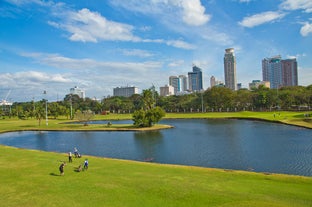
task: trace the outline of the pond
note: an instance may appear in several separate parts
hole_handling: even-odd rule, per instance
[[[164,120],[160,123],[173,125],[175,128],[157,131],[134,132],[130,131],[122,132],[118,131],[102,132],[53,132],[45,131],[37,132],[31,131],[0,134],[0,144],[22,148],[36,149],[47,151],[53,151],[65,153],[77,147],[82,155],[90,155],[104,157],[161,163],[208,167],[213,168],[219,168],[239,170],[249,170],[258,172],[279,173],[312,176],[312,130],[298,127],[280,124],[257,121],[241,120],[219,119],[176,119],[172,120]]]

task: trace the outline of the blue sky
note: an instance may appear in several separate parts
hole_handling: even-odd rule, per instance
[[[158,88],[168,83],[169,75],[185,75],[192,70],[192,63],[203,69],[204,88],[210,87],[210,76],[214,76],[219,80],[224,81],[223,60],[225,48],[234,47],[237,63],[237,81],[245,87],[253,80],[262,80],[261,59],[281,54],[283,59],[296,57],[299,65],[299,85],[306,86],[312,84],[312,0],[167,0],[108,0],[104,1],[92,0],[76,1],[66,0],[60,1],[54,0],[0,0],[0,101],[9,93],[8,101],[37,101],[44,98],[43,91],[48,91],[46,96],[50,101],[61,100],[74,85],[84,89],[87,97],[101,98],[112,94],[113,88],[128,85],[135,86],[142,90],[154,85]]]

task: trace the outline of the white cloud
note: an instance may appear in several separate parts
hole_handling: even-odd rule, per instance
[[[211,16],[205,13],[205,7],[201,4],[200,0],[126,0],[128,1],[120,0],[111,1],[111,4],[129,10],[151,15],[152,14],[162,18],[166,17],[171,18],[172,16],[175,20],[179,20],[181,15],[184,23],[191,26],[198,26],[206,24],[210,20]]]
[[[253,0],[239,0],[240,3],[248,3],[252,1]]]
[[[5,87],[9,86],[12,88],[17,89],[17,88],[26,90],[26,87],[28,90],[32,90],[35,88],[40,87],[43,85],[47,85],[51,84],[52,85],[63,84],[72,83],[72,81],[64,75],[60,74],[51,74],[42,72],[34,71],[20,71],[22,72],[10,73],[4,73],[0,74],[0,79],[2,80],[0,84],[0,87]]]
[[[178,67],[182,66],[185,62],[184,60],[178,60],[171,62],[167,65],[170,67]]]
[[[167,41],[166,44],[170,46],[173,46],[177,48],[185,49],[190,50],[195,49],[197,48],[193,45],[188,43],[181,40],[169,40],[171,41]]]
[[[22,53],[22,57],[32,60],[42,69],[53,67],[54,72],[40,72],[33,70],[23,72],[11,73],[0,73],[0,88],[9,88],[6,86],[13,86],[11,98],[15,101],[22,100],[31,100],[33,96],[37,100],[42,98],[42,90],[48,90],[48,100],[56,100],[56,97],[63,98],[68,93],[70,88],[76,85],[85,90],[87,97],[91,97],[95,96],[100,97],[112,94],[112,89],[117,86],[134,85],[140,89],[144,89],[150,87],[153,83],[162,85],[167,82],[167,74],[158,72],[163,66],[162,62],[153,61],[135,62],[117,62],[100,61],[86,58],[80,59],[67,57],[57,54],[35,53]],[[59,69],[62,73],[53,73]]]
[[[280,7],[285,10],[303,10],[308,13],[312,12],[312,1],[310,0],[285,0],[281,5],[280,3]]]
[[[154,54],[150,52],[145,50],[135,49],[128,50],[124,49],[121,49],[123,50],[119,50],[121,51],[123,55],[130,56],[135,56],[143,58],[150,57],[154,56]]]
[[[210,15],[205,14],[205,7],[201,5],[201,4],[200,0],[184,0],[182,1],[183,13],[183,20],[186,24],[194,26],[199,26],[207,23],[210,19],[211,18]]]
[[[96,12],[92,12],[88,9],[84,8],[77,12],[71,11],[73,12],[68,12],[67,18],[63,23],[49,22],[50,25],[59,28],[61,28],[69,32],[71,35],[69,39],[73,41],[92,42],[96,42],[99,40],[106,40],[115,41],[113,40],[122,41],[138,41],[141,39],[132,34],[133,26],[129,25],[107,20],[107,19],[100,14]]]
[[[266,12],[265,12],[257,14],[247,17],[246,17],[240,22],[238,23],[242,26],[251,28],[256,26],[270,22],[274,22],[276,20],[283,18],[285,15],[285,13],[270,11]]]
[[[149,42],[166,44],[174,47],[188,50],[190,49],[194,49],[194,46],[186,42],[179,40],[148,39],[143,39],[133,34],[134,27],[130,25],[108,20],[99,13],[90,11],[90,10],[85,8],[77,12],[71,11],[64,12],[66,13],[64,21],[58,23],[53,21],[49,21],[48,24],[54,27],[65,30],[71,34],[69,39],[73,41],[91,42],[106,41],[119,41],[142,42]],[[56,14],[60,16],[58,17],[63,17],[63,14]]]
[[[311,24],[307,22],[303,25],[305,26],[302,26],[300,32],[303,37],[304,35],[304,37],[309,35],[312,34],[312,24]]]
[[[29,57],[33,59],[37,62],[43,65],[47,66],[51,66],[55,68],[64,69],[76,70],[87,71],[95,70],[96,69],[104,72],[109,71],[113,69],[115,73],[120,73],[118,72],[124,73],[124,71],[131,72],[147,72],[152,69],[160,68],[163,64],[159,62],[153,62],[149,61],[145,62],[111,62],[99,61],[91,59],[86,58],[78,59],[66,57],[62,56],[58,54],[33,53],[23,53],[22,56]]]

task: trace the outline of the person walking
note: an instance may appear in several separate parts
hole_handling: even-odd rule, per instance
[[[77,159],[78,156],[78,151],[76,147],[74,149],[74,154]]]
[[[69,163],[72,163],[72,155],[71,150],[68,154]]]
[[[88,170],[88,159],[85,159],[84,164],[84,169],[87,170]]]

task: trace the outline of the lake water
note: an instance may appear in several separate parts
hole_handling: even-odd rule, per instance
[[[258,121],[215,119],[186,119],[184,120],[176,119],[174,120],[163,120],[161,123],[174,126],[174,128],[157,131],[135,132],[56,132],[46,132],[48,131],[37,132],[31,131],[0,134],[0,144],[22,148],[37,149],[47,151],[65,152],[72,151],[76,146],[82,155],[91,155],[105,157],[162,163],[197,166],[241,170],[250,170],[258,172],[280,173],[312,176],[312,130],[298,127]]]

